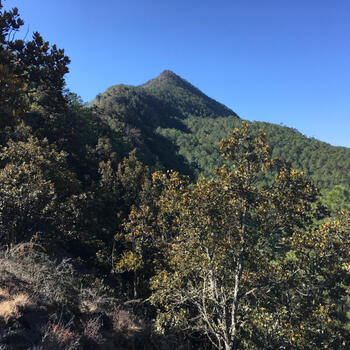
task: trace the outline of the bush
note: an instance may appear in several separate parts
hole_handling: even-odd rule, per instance
[[[0,349],[9,350],[27,349],[46,350],[64,350],[121,348],[130,349],[149,340],[150,336],[150,329],[132,313],[116,306],[116,300],[108,296],[106,290],[101,281],[90,284],[88,288],[81,288],[81,278],[76,274],[72,265],[68,259],[63,259],[60,263],[52,261],[41,246],[31,243],[25,243],[0,251]]]
[[[65,259],[58,263],[51,260],[41,247],[32,243],[22,243],[12,248],[0,252],[0,288],[8,288],[11,294],[22,292],[26,293],[30,300],[51,305],[60,305],[70,309],[74,308],[78,305],[79,285],[77,282],[73,267],[70,263],[69,259]]]

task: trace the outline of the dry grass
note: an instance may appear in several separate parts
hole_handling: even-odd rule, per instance
[[[7,290],[0,289],[0,295],[2,300],[0,303],[0,317],[7,323],[12,316],[17,318],[21,316],[21,311],[26,307],[31,305],[29,298],[26,294],[18,294],[11,297]]]
[[[62,304],[68,307],[77,305],[79,289],[75,277],[73,268],[68,259],[64,260],[59,264],[51,260],[47,254],[38,246],[23,243],[5,251],[0,251],[0,288],[6,286],[11,289],[11,293],[24,293],[30,296],[30,300],[36,300],[50,304]]]
[[[8,288],[4,289],[0,288],[0,302],[5,299],[9,299],[10,297],[10,292]]]
[[[67,344],[72,345],[76,343],[77,343],[77,337],[78,339],[76,332],[73,331],[68,328],[67,328],[60,324],[56,324],[51,327],[51,335],[57,339],[58,343],[61,344]]]
[[[90,313],[103,312],[107,310],[110,310],[114,308],[115,300],[107,294],[103,286],[99,283],[91,286],[91,288],[87,287],[81,288],[79,295],[79,302],[80,300],[79,307],[80,311],[84,313]]]
[[[138,319],[132,312],[121,308],[115,308],[116,302],[102,282],[98,280],[87,288],[80,287],[80,279],[77,279],[72,266],[68,260],[64,260],[59,263],[52,261],[48,255],[39,247],[27,244],[22,244],[10,249],[0,250],[0,328],[5,325],[10,327],[12,318],[17,318],[21,324],[20,318],[29,309],[40,314],[44,313],[45,323],[38,328],[33,327],[33,337],[40,339],[36,349],[76,350],[81,349],[111,349],[116,348],[113,344],[120,342],[127,344],[132,344],[148,334],[148,329],[143,321]]]
[[[143,328],[143,324],[139,321],[141,320],[137,320],[135,316],[129,313],[128,311],[116,308],[111,315],[113,326],[113,328],[115,331],[124,333],[135,332],[141,331]]]
[[[102,320],[101,322],[101,317],[97,316],[88,320],[85,324],[84,330],[83,332],[83,336],[90,341],[94,342],[96,344],[102,344],[104,343],[104,339],[101,333],[101,329],[103,325]]]
[[[81,312],[92,313],[98,311],[98,306],[93,302],[89,300],[82,300],[80,304],[80,310]]]
[[[71,322],[65,325],[60,322],[56,322],[54,323],[49,323],[47,326],[46,331],[42,338],[41,343],[41,347],[38,349],[46,349],[67,350],[75,350],[79,348],[80,339],[80,335],[75,331],[71,329]]]

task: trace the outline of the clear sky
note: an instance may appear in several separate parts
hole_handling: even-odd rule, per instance
[[[294,127],[304,134],[335,145],[350,147],[350,0],[98,0],[8,0],[4,2],[5,7],[18,6],[28,32],[39,31],[49,41],[64,49],[72,61],[67,79],[67,86],[87,101],[110,86],[121,83],[137,85],[157,76],[165,69],[170,69],[196,86],[209,96],[228,106],[244,119],[265,121]]]

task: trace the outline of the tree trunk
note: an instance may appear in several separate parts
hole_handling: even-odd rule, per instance
[[[137,284],[138,278],[137,273],[138,272],[134,271],[133,278],[133,298],[136,299],[137,299],[138,294],[137,293]]]
[[[232,345],[228,343],[225,342],[225,350],[234,350]]]

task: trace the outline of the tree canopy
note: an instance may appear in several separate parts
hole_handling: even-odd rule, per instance
[[[219,148],[223,155],[231,161],[231,167],[225,165],[216,170],[214,178],[207,180],[202,178],[192,186],[178,174],[156,175],[166,188],[159,199],[160,215],[170,218],[171,224],[166,226],[167,243],[163,268],[159,269],[151,281],[152,294],[151,301],[158,307],[157,326],[159,331],[188,332],[189,336],[205,336],[217,349],[286,349],[345,348],[345,331],[336,319],[334,302],[346,296],[346,288],[339,288],[338,272],[334,271],[332,266],[339,266],[342,281],[346,281],[346,253],[350,251],[345,231],[340,223],[336,234],[344,239],[344,253],[336,257],[323,272],[329,274],[323,282],[314,277],[322,275],[309,268],[314,265],[321,266],[317,260],[320,256],[310,244],[305,244],[305,233],[312,222],[322,216],[322,205],[318,202],[316,189],[303,174],[277,159],[270,159],[264,133],[255,138],[249,136],[247,124],[243,124],[242,129],[235,129],[230,138],[221,141]],[[274,183],[262,187],[258,185],[260,178],[268,172],[274,172]],[[327,292],[329,299],[324,296],[316,299],[317,290]],[[326,228],[322,227],[309,235],[317,235]],[[332,321],[328,323],[320,308],[325,312]],[[336,283],[328,290],[330,281]],[[333,246],[330,252],[339,251]],[[321,244],[322,253],[325,246]],[[310,260],[305,262],[306,255]]]

